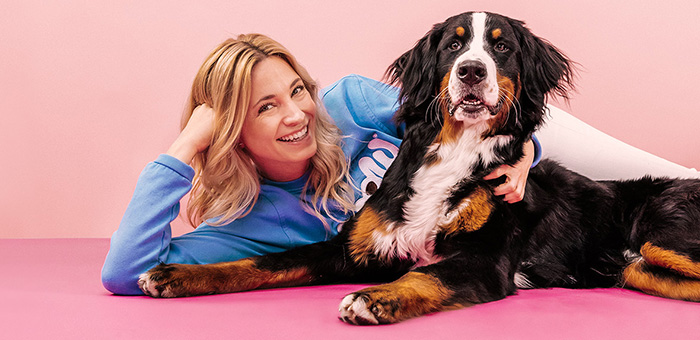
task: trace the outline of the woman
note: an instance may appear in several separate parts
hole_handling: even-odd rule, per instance
[[[357,76],[346,77],[330,87],[324,94],[324,101],[333,107],[332,115],[346,139],[340,148],[340,133],[326,112],[318,97],[316,84],[288,51],[268,37],[252,34],[228,40],[216,48],[205,61],[194,80],[189,106],[183,117],[183,130],[166,153],[147,165],[140,177],[132,199],[118,229],[113,236],[102,274],[103,286],[115,294],[142,294],[137,284],[138,275],[160,263],[209,263],[227,261],[283,250],[328,239],[337,234],[339,225],[373,192],[397,151],[403,130],[390,121],[395,109],[397,94],[394,88]],[[514,167],[501,167],[487,177],[509,176],[510,181],[494,190],[510,203],[522,199],[526,177],[535,153],[533,143],[528,143],[523,161]],[[179,202],[188,192],[190,196],[187,212],[191,223],[198,229],[179,237],[171,238],[170,223],[179,215]]]

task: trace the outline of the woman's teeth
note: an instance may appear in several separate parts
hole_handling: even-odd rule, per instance
[[[308,126],[306,126],[300,131],[294,134],[279,138],[278,140],[284,142],[295,142],[300,140],[304,138],[308,133]]]

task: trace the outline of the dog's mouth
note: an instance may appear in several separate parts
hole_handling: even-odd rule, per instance
[[[474,93],[468,93],[458,101],[450,103],[449,114],[459,121],[471,121],[478,120],[483,117],[484,118],[495,115],[494,112],[497,112],[494,107],[487,105],[481,97]]]
[[[486,107],[481,98],[473,94],[469,94],[459,103],[458,107],[467,112],[467,113],[471,113],[480,111]]]

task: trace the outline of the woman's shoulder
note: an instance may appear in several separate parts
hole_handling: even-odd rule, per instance
[[[395,136],[399,133],[400,127],[395,124],[392,118],[398,107],[398,100],[399,89],[393,86],[368,78],[353,74],[344,77],[327,87],[323,89],[321,96],[328,112],[343,132],[354,127],[373,129]]]

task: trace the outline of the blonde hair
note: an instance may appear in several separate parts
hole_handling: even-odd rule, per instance
[[[317,151],[310,161],[310,175],[302,192],[302,198],[313,190],[312,200],[306,203],[307,210],[316,216],[329,228],[324,215],[341,222],[338,218],[329,212],[334,208],[340,208],[345,215],[352,210],[353,191],[349,184],[348,165],[340,145],[340,133],[325,110],[318,96],[318,85],[283,45],[266,36],[258,34],[247,34],[223,42],[208,56],[195,77],[188,105],[182,117],[182,129],[186,126],[195,107],[205,103],[216,111],[214,135],[208,150],[195,156],[192,164],[195,174],[187,210],[189,222],[195,227],[205,221],[213,225],[222,225],[249,213],[256,203],[260,190],[261,177],[251,156],[239,146],[242,127],[248,107],[251,90],[251,75],[255,64],[269,57],[276,56],[286,61],[302,80],[317,106],[315,130]]]

